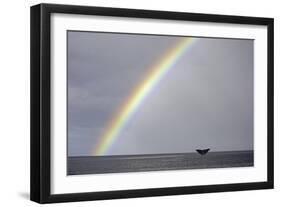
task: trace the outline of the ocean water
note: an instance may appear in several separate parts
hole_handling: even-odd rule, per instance
[[[197,153],[172,154],[150,155],[106,156],[86,156],[68,157],[67,162],[67,174],[70,175],[89,174],[108,173],[133,172],[148,171],[170,170],[189,169],[223,168],[232,167],[245,167],[254,166],[254,155],[253,151],[228,151],[226,152],[210,152],[205,155],[201,155]]]

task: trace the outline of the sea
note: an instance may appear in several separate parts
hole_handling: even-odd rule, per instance
[[[105,156],[69,156],[67,159],[67,175],[97,174],[104,173],[138,172],[149,171],[169,170],[192,169],[220,168],[239,167],[247,167],[254,166],[254,151],[225,151],[223,152],[210,152],[204,155],[197,153],[158,154],[142,155],[127,155]]]

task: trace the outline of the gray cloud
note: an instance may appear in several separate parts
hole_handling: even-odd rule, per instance
[[[189,152],[202,147],[211,147],[214,151],[235,150],[247,150],[253,148],[253,40],[245,40],[200,38],[191,50],[187,51],[173,67],[173,68],[154,89],[141,105],[139,109],[119,135],[118,139],[110,149],[108,154],[135,154]],[[165,36],[137,35],[83,32],[68,32],[68,149],[69,155],[89,155],[109,120],[118,107],[126,98],[131,91],[143,78],[149,67],[166,51],[178,41],[179,37]]]

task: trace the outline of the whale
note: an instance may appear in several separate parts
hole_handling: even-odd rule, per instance
[[[209,152],[210,148],[206,148],[208,149],[196,149],[197,152],[201,155],[205,155]]]

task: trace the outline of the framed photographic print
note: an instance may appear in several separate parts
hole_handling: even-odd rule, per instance
[[[31,6],[31,200],[44,203],[156,196],[274,188],[273,187],[273,19],[269,18],[234,16],[113,8],[44,4]]]

